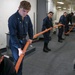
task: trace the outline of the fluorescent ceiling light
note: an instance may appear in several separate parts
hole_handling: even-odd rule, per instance
[[[70,11],[72,9],[67,9]]]
[[[60,9],[59,9],[60,11],[62,10]]]
[[[62,8],[65,9],[67,8]]]
[[[56,8],[60,8],[62,7],[58,7]]]
[[[56,3],[60,4],[64,4],[64,2],[59,2],[59,1]]]

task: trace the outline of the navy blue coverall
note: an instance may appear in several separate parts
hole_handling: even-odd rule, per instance
[[[9,42],[10,48],[12,52],[12,54],[14,58],[14,62],[16,63],[19,57],[18,52],[18,48],[24,49],[23,48],[26,42],[26,38],[27,34],[29,34],[29,38],[32,39],[33,39],[33,28],[31,20],[29,16],[27,15],[25,18],[24,16],[24,20],[22,20],[22,16],[18,13],[18,11],[11,16],[10,17],[8,21],[8,26],[10,35],[10,39]],[[17,75],[22,75],[22,67],[23,61],[20,67]]]
[[[43,19],[42,31],[44,31],[44,30],[49,28],[52,27],[53,27],[52,18],[49,19],[48,15],[47,17]],[[46,48],[50,40],[50,31],[47,32],[43,34],[44,38],[44,48],[46,45]]]
[[[67,18],[63,15],[62,15],[59,20],[59,24],[60,23],[66,26],[67,22]],[[58,36],[58,40],[61,40],[62,39],[63,31],[63,26],[58,27],[59,29]]]

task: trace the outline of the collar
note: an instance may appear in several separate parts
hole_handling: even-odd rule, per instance
[[[47,15],[48,20],[51,20],[53,18],[49,18]]]
[[[17,18],[21,20],[22,22],[22,17],[19,13],[17,9],[16,15],[17,13]],[[24,18],[25,19],[27,16],[24,17]]]
[[[22,17],[19,13],[17,9],[16,15],[17,13],[17,18],[21,20],[22,20]]]

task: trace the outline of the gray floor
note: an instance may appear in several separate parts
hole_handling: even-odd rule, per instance
[[[24,58],[23,71],[23,75],[75,75],[75,71],[73,69],[73,62],[75,58],[75,32],[71,32],[70,35],[71,36],[66,36],[64,41],[62,42],[64,43],[61,43],[57,42],[57,35],[53,35],[52,38],[52,39],[49,44],[49,48],[50,47],[52,51],[48,52],[49,53],[45,53],[42,51],[43,45],[43,41],[38,42],[34,43],[35,48],[36,46],[36,51],[30,55]]]

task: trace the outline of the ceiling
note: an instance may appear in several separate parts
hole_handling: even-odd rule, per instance
[[[75,10],[75,0],[53,0],[53,2],[55,5],[57,9],[60,9],[65,10],[63,8],[66,8],[66,10]],[[63,4],[58,4],[57,1],[61,1],[65,3]],[[57,8],[57,7],[61,7],[61,8]]]

